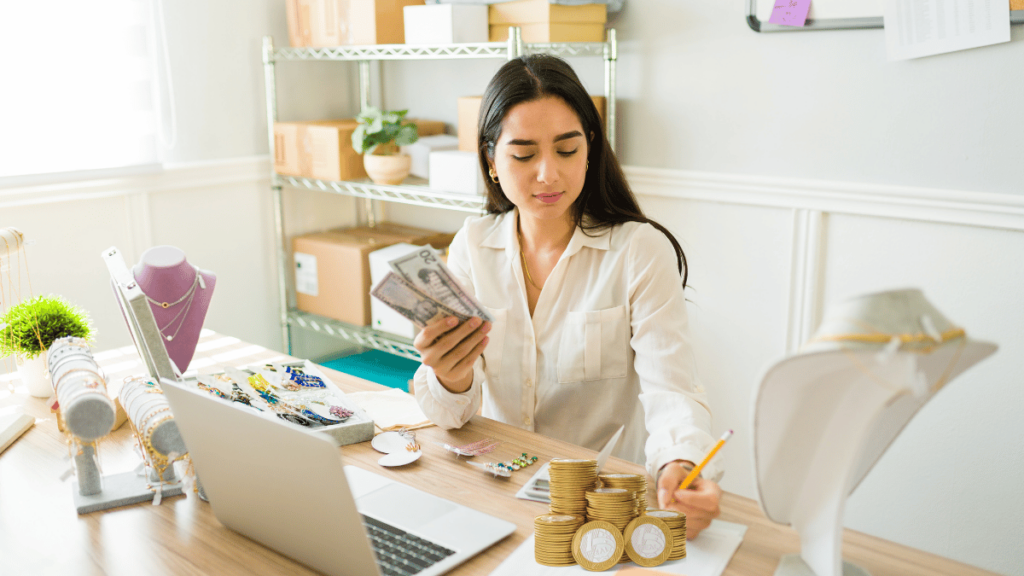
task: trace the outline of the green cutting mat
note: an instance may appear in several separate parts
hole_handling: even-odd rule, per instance
[[[362,353],[350,355],[320,363],[326,367],[387,386],[408,392],[408,381],[412,379],[414,374],[420,363],[412,360],[377,350],[372,350]]]

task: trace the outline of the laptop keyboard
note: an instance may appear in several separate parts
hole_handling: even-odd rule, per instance
[[[364,515],[363,521],[370,539],[379,566],[385,576],[410,576],[416,574],[455,553],[454,551],[406,532],[393,526]]]

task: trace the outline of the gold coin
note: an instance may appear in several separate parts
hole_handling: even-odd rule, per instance
[[[583,525],[575,535],[572,544],[572,553],[577,562],[586,569],[592,571],[603,571],[617,564],[624,550],[624,541],[620,530],[612,524],[601,521],[592,521]]]
[[[628,556],[637,564],[644,567],[652,567],[657,566],[665,562],[673,551],[674,541],[674,536],[667,525],[660,519],[647,515],[632,520],[624,531],[625,550]]]

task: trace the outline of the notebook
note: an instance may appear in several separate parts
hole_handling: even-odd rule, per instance
[[[446,572],[512,533],[516,525],[362,469],[343,465],[341,454],[332,439],[253,414],[243,407],[185,387],[164,377],[161,384],[202,485],[218,520],[226,527],[318,571],[333,576],[406,575],[430,576]]]

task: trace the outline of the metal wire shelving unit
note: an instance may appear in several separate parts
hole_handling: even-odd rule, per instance
[[[358,62],[360,105],[363,110],[370,105],[370,62],[386,60],[439,60],[515,58],[525,54],[546,53],[564,57],[601,56],[604,60],[604,93],[606,100],[606,129],[608,142],[614,151],[616,144],[616,78],[617,44],[615,29],[608,29],[606,42],[580,43],[523,43],[519,27],[510,27],[508,42],[473,43],[442,45],[390,45],[342,46],[325,48],[293,47],[275,48],[272,36],[263,37],[263,57],[270,156],[274,157],[274,124],[277,120],[276,64],[280,61],[354,61]],[[277,251],[280,322],[286,352],[292,353],[291,328],[298,328],[418,361],[420,356],[409,340],[367,327],[357,326],[290,308],[287,276],[289,272],[283,213],[283,188],[287,187],[335,193],[365,200],[367,225],[375,225],[373,201],[392,202],[480,214],[484,211],[484,198],[429,189],[425,180],[411,177],[398,186],[378,185],[368,181],[328,181],[276,174],[271,167],[271,178]]]

